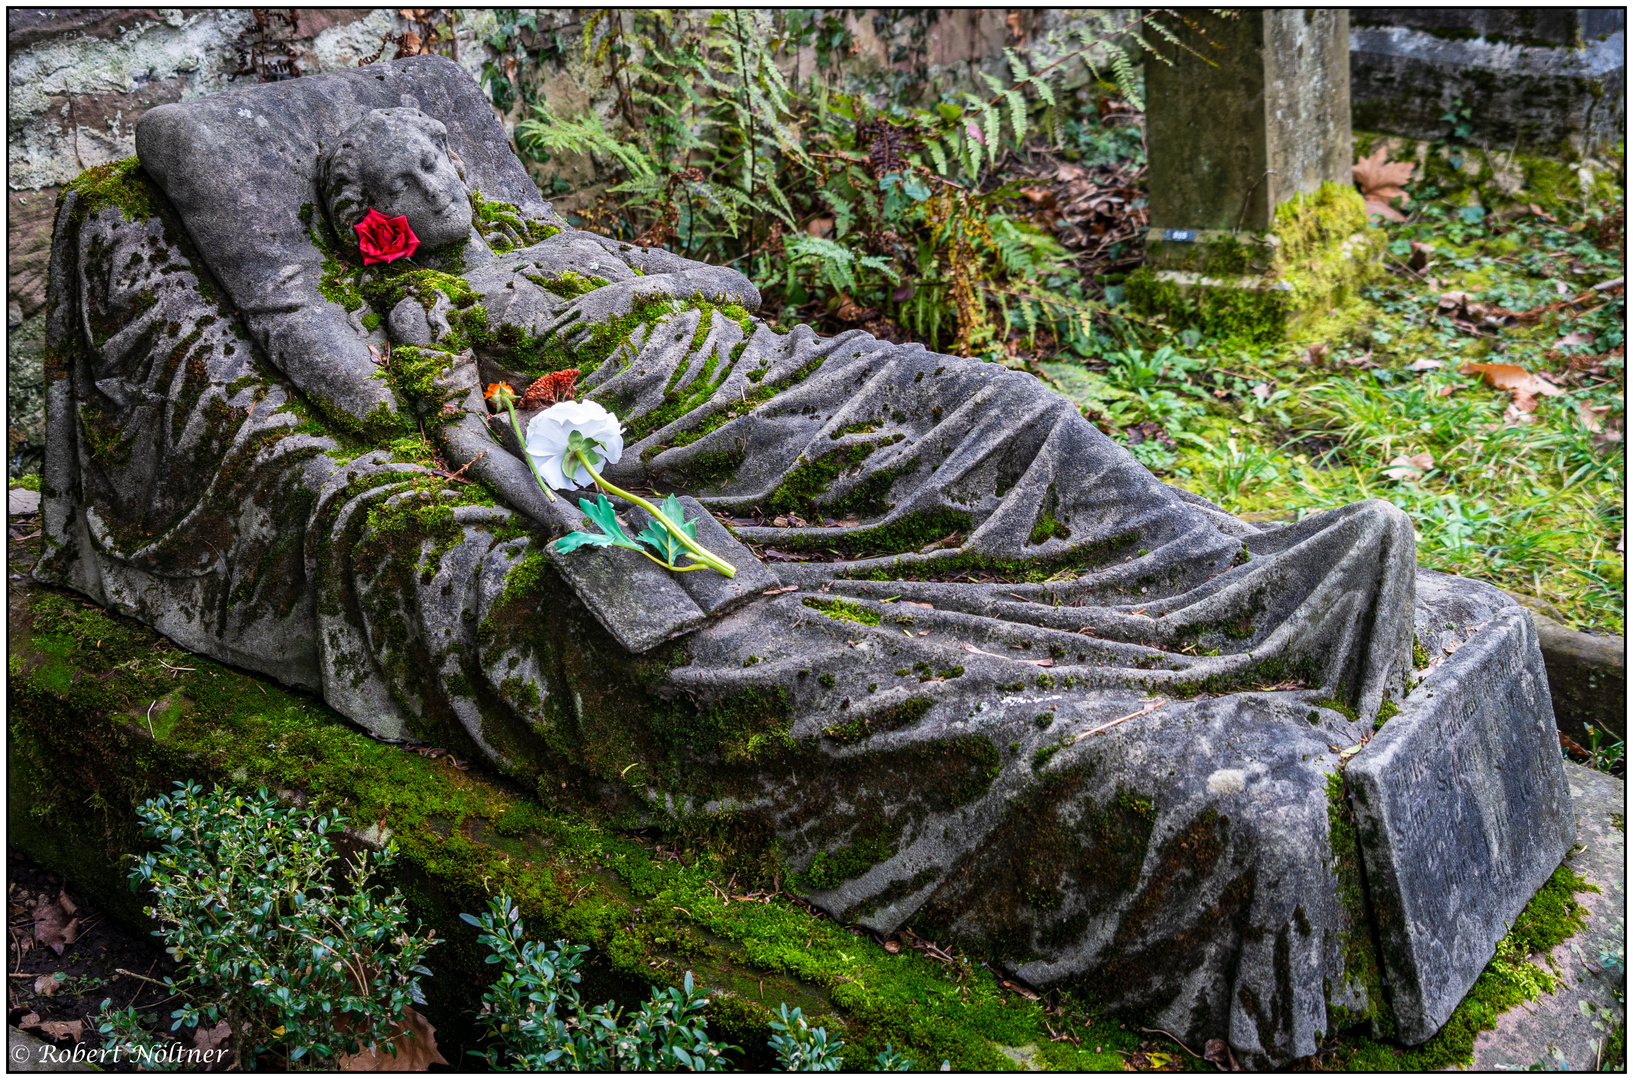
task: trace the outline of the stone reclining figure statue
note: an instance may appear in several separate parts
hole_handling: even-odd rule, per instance
[[[1287,1062],[1343,1023],[1390,1012],[1401,1037],[1420,1041],[1438,1028],[1574,835],[1533,630],[1497,589],[1416,569],[1411,524],[1391,505],[1368,501],[1264,531],[1156,478],[1030,375],[864,335],[779,332],[753,316],[759,294],[741,274],[571,229],[540,199],[468,75],[429,56],[154,108],[136,129],[140,161],[90,171],[63,196],[51,263],[45,580],[71,586],[201,652],[315,691],[370,733],[468,748],[542,793],[660,823],[706,817],[780,859],[793,887],[833,915],[887,933],[907,923],[958,937],[1036,984],[1074,983],[1187,1039],[1225,1038],[1248,1062]],[[626,452],[605,474],[620,487],[680,491],[705,543],[739,572],[672,574],[621,548],[556,552],[550,542],[583,522],[572,497],[548,501],[481,391],[567,369],[626,425]],[[354,227],[369,210],[406,218],[420,244],[409,259],[363,266]],[[1336,778],[1347,767],[1360,834],[1329,827],[1352,813]]]

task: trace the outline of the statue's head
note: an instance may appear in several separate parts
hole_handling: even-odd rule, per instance
[[[414,108],[375,109],[345,131],[320,163],[319,180],[324,207],[335,230],[349,246],[357,243],[353,227],[371,207],[387,217],[404,216],[423,247],[428,250],[467,240],[473,223],[468,191],[449,155],[444,124]]]

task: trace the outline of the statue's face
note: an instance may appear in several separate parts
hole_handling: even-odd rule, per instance
[[[394,125],[393,137],[370,148],[363,156],[361,182],[372,207],[388,217],[406,216],[411,229],[425,247],[435,248],[467,239],[473,222],[467,190],[439,140],[416,125]]]

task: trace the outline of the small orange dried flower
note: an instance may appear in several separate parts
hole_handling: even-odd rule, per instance
[[[575,383],[579,373],[578,369],[566,369],[543,376],[532,383],[520,400],[518,407],[524,410],[536,409],[559,402],[575,399]]]

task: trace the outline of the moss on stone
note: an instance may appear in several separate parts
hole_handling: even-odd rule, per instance
[[[844,744],[913,725],[934,705],[932,699],[914,698],[887,709],[859,715],[844,725],[833,725],[823,731],[824,736]]]
[[[1358,1039],[1346,1067],[1358,1071],[1428,1072],[1471,1065],[1475,1040],[1481,1031],[1494,1030],[1501,1014],[1556,988],[1559,978],[1549,970],[1530,962],[1527,957],[1543,956],[1578,933],[1585,925],[1586,910],[1573,898],[1576,892],[1599,891],[1567,865],[1561,865],[1528,903],[1465,998],[1437,1034],[1419,1047],[1403,1048],[1364,1037]]]
[[[570,268],[555,276],[547,276],[525,272],[523,276],[547,291],[564,299],[574,299],[609,284],[609,280],[593,275],[581,275]]]
[[[1126,282],[1128,301],[1139,313],[1164,316],[1177,326],[1196,326],[1211,336],[1260,344],[1284,340],[1290,329],[1350,305],[1375,273],[1374,263],[1386,241],[1382,231],[1368,226],[1364,202],[1351,185],[1324,183],[1314,192],[1296,196],[1276,208],[1271,233],[1264,236],[1225,234],[1194,245],[1153,244],[1148,253],[1151,263],[1132,274]],[[1210,278],[1211,284],[1188,284],[1159,272],[1156,263]]]
[[[1030,545],[1040,545],[1053,538],[1065,540],[1070,538],[1070,530],[1056,518],[1055,512],[1058,508],[1058,496],[1055,483],[1048,486],[1046,496],[1040,506],[1038,516],[1028,540]]]
[[[80,201],[78,213],[90,216],[110,207],[119,209],[127,221],[141,224],[158,213],[157,189],[143,171],[137,158],[133,156],[106,165],[94,166],[84,171],[68,185],[68,189],[77,193]]]
[[[562,231],[556,226],[524,217],[514,204],[487,199],[481,191],[473,189],[471,195],[473,223],[488,246],[495,254],[506,254],[516,248],[515,238],[525,237],[529,245],[538,243]]]
[[[880,614],[856,601],[840,598],[824,598],[808,597],[802,601],[804,606],[823,612],[829,619],[851,621],[866,625],[880,625]]]
[[[1332,1031],[1343,1030],[1364,1022],[1369,1023],[1372,1037],[1382,1039],[1392,1038],[1396,1030],[1393,1013],[1385,996],[1363,888],[1359,842],[1352,810],[1347,799],[1343,777],[1340,771],[1327,776],[1329,839],[1333,859],[1332,870],[1338,885],[1338,897],[1345,913],[1348,927],[1339,933],[1339,947],[1343,961],[1345,978],[1357,981],[1365,993],[1366,1005],[1362,1010],[1349,1009],[1331,1000],[1329,986],[1328,1016]]]

